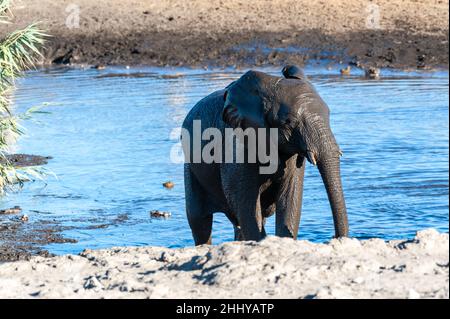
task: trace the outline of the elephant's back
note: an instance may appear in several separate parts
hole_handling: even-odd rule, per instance
[[[220,90],[214,92],[197,102],[187,115],[183,123],[182,127],[190,131],[192,129],[194,120],[201,120],[201,125],[202,129],[213,127],[220,128],[221,126],[221,116],[224,102],[223,97],[225,90]]]

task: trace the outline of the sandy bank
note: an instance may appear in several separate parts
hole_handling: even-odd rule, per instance
[[[198,0],[194,1],[174,0],[149,1],[135,0],[76,0],[14,0],[14,23],[8,26],[0,25],[0,33],[36,21],[42,21],[42,27],[54,36],[49,40],[45,54],[46,62],[71,63],[92,63],[137,64],[188,66],[215,65],[279,65],[288,61],[300,64],[322,59],[398,68],[419,68],[448,67],[448,0],[417,1],[413,0],[345,0],[340,1],[278,0],[271,1],[263,0],[246,1]]]
[[[310,242],[270,237],[260,243],[250,242],[231,242],[216,246],[205,246],[194,248],[172,249],[156,247],[116,248],[94,251],[88,249],[78,256],[70,255],[48,258],[34,257],[30,260],[0,264],[0,297],[41,298],[58,298],[62,297],[87,298],[262,298],[449,298],[449,235],[430,230],[420,231],[413,240],[383,242],[378,239],[360,241],[355,239],[333,240],[327,244],[315,244]]]

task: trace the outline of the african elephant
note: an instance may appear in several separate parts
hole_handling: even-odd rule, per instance
[[[297,238],[300,219],[302,202],[305,160],[317,166],[326,189],[334,220],[335,237],[348,237],[348,227],[347,214],[340,174],[340,159],[341,153],[329,124],[329,109],[300,69],[295,66],[285,66],[282,71],[283,77],[273,76],[259,71],[249,71],[222,90],[217,91],[199,101],[190,111],[183,122],[183,130],[189,134],[181,137],[186,160],[184,171],[187,216],[196,245],[211,244],[213,212],[223,212],[234,225],[235,233],[235,240],[261,240],[265,235],[264,224],[267,217],[276,214],[276,236]],[[207,128],[215,128],[224,135],[226,129],[277,129],[277,155],[278,161],[275,172],[263,175],[258,169],[263,164],[259,161],[250,162],[246,156],[244,162],[206,161],[198,158],[198,152],[193,154],[194,134],[194,122],[201,119],[200,131],[204,133]],[[205,148],[207,141],[202,140],[200,146]],[[225,142],[222,141],[220,152],[225,149]]]

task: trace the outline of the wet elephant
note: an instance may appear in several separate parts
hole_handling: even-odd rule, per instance
[[[188,114],[183,124],[183,130],[189,134],[182,137],[186,160],[185,167],[185,187],[187,216],[196,245],[211,243],[213,212],[224,212],[234,226],[236,240],[261,240],[265,235],[264,224],[267,217],[276,214],[276,236],[296,238],[299,226],[302,202],[305,161],[317,166],[326,189],[333,216],[336,237],[348,236],[347,213],[340,173],[340,151],[330,127],[329,119],[330,113],[328,107],[298,67],[294,66],[286,66],[282,71],[283,77],[274,76],[261,72],[249,71],[224,89],[213,93],[198,102]],[[194,122],[201,120],[200,132],[204,132],[209,128],[213,128],[225,135],[227,129],[277,129],[277,163],[276,170],[269,174],[262,174],[260,169],[262,165],[260,161],[250,162],[246,156],[244,162],[208,161],[198,157],[198,152],[193,152],[194,138]],[[199,142],[202,147],[206,147],[207,141],[203,140]],[[222,151],[227,148],[222,140]]]

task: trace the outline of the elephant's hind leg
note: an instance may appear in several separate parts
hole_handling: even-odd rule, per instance
[[[195,243],[194,245],[211,244],[213,216],[211,212],[207,209],[208,207],[206,200],[207,196],[195,177],[190,170],[187,163],[185,166],[185,177],[186,209],[188,221],[192,232]]]

